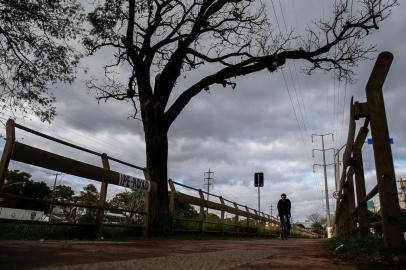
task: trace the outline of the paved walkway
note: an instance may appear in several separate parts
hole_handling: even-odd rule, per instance
[[[28,241],[0,241],[0,261],[1,269],[69,269],[74,270],[141,269],[145,270],[160,269],[188,270],[193,269],[229,269],[233,270],[254,269],[340,269],[351,270],[356,268],[343,264],[335,258],[327,248],[324,240],[290,239],[286,241],[278,240],[210,240],[206,241],[190,240],[144,240],[129,242],[98,242]]]

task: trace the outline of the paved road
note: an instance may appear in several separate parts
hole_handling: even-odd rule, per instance
[[[129,242],[102,242],[24,241],[0,241],[0,263],[1,269],[58,269],[87,270],[96,269],[100,270],[109,269],[117,270],[122,269],[172,269],[176,270],[205,269],[229,269],[233,270],[258,269],[357,269],[351,266],[343,264],[335,258],[328,250],[324,240],[290,239],[286,241],[278,240],[210,240],[206,241],[192,240],[144,240]]]

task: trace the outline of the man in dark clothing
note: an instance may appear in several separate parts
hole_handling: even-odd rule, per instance
[[[281,194],[281,198],[278,202],[277,206],[280,219],[281,223],[283,222],[283,216],[286,215],[287,217],[287,232],[289,236],[291,226],[290,221],[291,214],[290,212],[291,208],[291,204],[290,200],[285,197],[287,197],[285,193]]]

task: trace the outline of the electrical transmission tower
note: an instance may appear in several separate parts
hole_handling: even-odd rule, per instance
[[[214,184],[214,172],[210,170],[210,167],[209,169],[206,173],[205,171],[204,173],[205,178],[204,176],[205,185],[207,186],[207,200],[209,200],[209,198],[210,186]]]
[[[327,227],[331,227],[330,212],[329,200],[328,191],[327,170],[327,166],[334,165],[335,165],[335,163],[327,164],[326,163],[325,151],[332,150],[336,151],[334,150],[336,149],[332,148],[325,149],[324,140],[324,136],[332,135],[332,140],[334,143],[334,136],[331,132],[326,134],[313,134],[311,135],[312,141],[313,144],[313,137],[316,136],[321,137],[322,145],[322,149],[313,149],[312,151],[312,155],[314,159],[314,151],[321,151],[323,155],[323,164],[313,164],[313,172],[315,172],[315,166],[322,166],[324,169],[324,177],[325,193],[326,213],[327,223]]]

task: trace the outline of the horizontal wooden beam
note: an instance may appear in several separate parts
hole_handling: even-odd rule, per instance
[[[120,173],[111,170],[109,171],[103,168],[56,154],[21,143],[15,141],[11,159],[28,164],[76,176],[97,181],[116,185],[120,185]],[[150,181],[151,187],[151,191],[156,191],[156,183]]]

